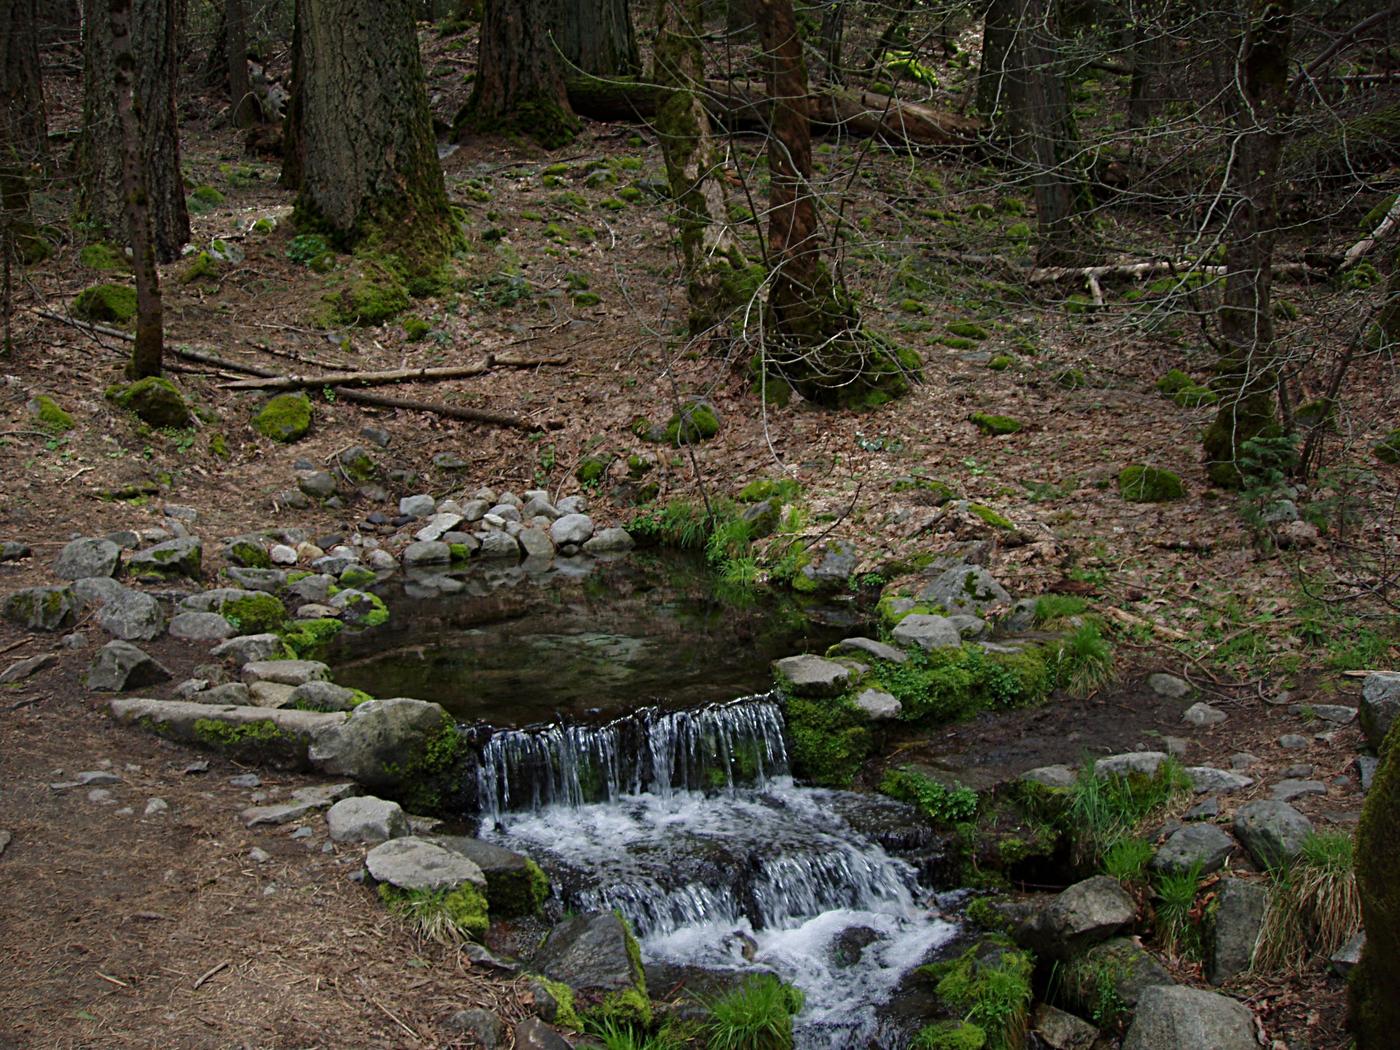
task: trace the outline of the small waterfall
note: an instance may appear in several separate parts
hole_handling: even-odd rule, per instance
[[[737,786],[761,787],[789,773],[780,706],[766,695],[679,711],[644,710],[601,726],[562,725],[494,732],[483,747],[477,776],[478,804],[483,822],[498,822],[505,813],[557,807],[576,808],[646,791],[663,798],[678,792],[732,790]]]

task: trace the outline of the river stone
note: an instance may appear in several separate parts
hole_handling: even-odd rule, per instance
[[[23,681],[57,661],[57,656],[52,653],[45,653],[17,661],[9,665],[0,675],[0,685]]]
[[[1019,779],[1051,788],[1064,789],[1072,787],[1076,781],[1077,777],[1075,770],[1066,765],[1051,765],[1031,769],[1021,774]]]
[[[139,648],[126,641],[113,640],[100,649],[88,671],[87,684],[89,689],[100,691],[120,692],[168,681],[172,676],[170,671]]]
[[[300,684],[295,687],[289,702],[291,706],[323,711],[351,711],[356,705],[356,695],[354,691],[323,680],[312,680]]]
[[[217,613],[207,612],[182,612],[173,617],[169,625],[169,632],[172,637],[183,640],[206,641],[214,641],[227,639],[235,634],[235,629],[226,619]]]
[[[314,572],[332,577],[338,577],[352,567],[358,565],[358,556],[345,553],[329,554],[313,559],[311,568]]]
[[[1211,767],[1188,767],[1185,771],[1192,783],[1194,791],[1199,794],[1210,793],[1229,793],[1251,786],[1255,780],[1242,774]]]
[[[985,612],[995,606],[1011,605],[1011,595],[982,565],[960,564],[944,570],[918,593],[921,601],[939,605],[949,613],[966,613],[981,617]]]
[[[296,549],[286,544],[274,544],[270,550],[270,559],[274,565],[284,566],[294,566],[298,559]]]
[[[1133,940],[1125,937],[1116,937],[1088,949],[1066,968],[1064,991],[1066,999],[1082,1013],[1091,1013],[1103,993],[1101,982],[1107,977],[1115,998],[1131,1012],[1151,988],[1175,984],[1171,975],[1154,956]]]
[[[801,568],[801,574],[807,582],[807,588],[830,591],[846,588],[859,563],[859,556],[854,545],[845,541],[832,541],[826,545],[819,555]]]
[[[226,603],[239,602],[259,594],[258,601],[263,600],[259,592],[248,591],[242,588],[218,587],[203,591],[199,591],[184,598],[179,603],[178,608],[183,611],[200,612],[218,612]]]
[[[531,963],[544,976],[568,985],[583,1006],[593,1006],[612,993],[643,987],[644,975],[629,930],[620,917],[612,912],[591,912],[568,919],[553,928]]]
[[[787,682],[792,694],[801,697],[834,697],[840,695],[850,682],[851,672],[846,666],[814,655],[804,654],[775,660],[772,665],[774,674]]]
[[[558,547],[569,545],[581,545],[590,539],[594,532],[593,522],[587,515],[580,513],[570,513],[558,518],[551,524],[550,531],[551,538]]]
[[[514,1050],[572,1050],[573,1043],[548,1026],[540,1017],[531,1017],[518,1022],[513,1028]]]
[[[1228,834],[1212,824],[1191,824],[1174,832],[1152,858],[1148,866],[1153,872],[1169,874],[1184,873],[1197,864],[1201,875],[1213,873],[1221,868],[1236,844]]]
[[[250,706],[269,708],[286,708],[291,706],[291,701],[295,687],[287,684],[263,681],[257,681],[249,685]]]
[[[465,857],[424,839],[411,836],[391,838],[368,852],[365,862],[368,873],[378,882],[387,883],[400,889],[429,891],[452,890],[468,882],[484,890],[487,881],[479,867]]]
[[[127,563],[127,571],[130,576],[167,579],[179,576],[197,580],[201,574],[202,544],[198,538],[189,537],[169,540],[129,556]]]
[[[200,690],[190,697],[193,702],[212,705],[243,706],[252,706],[253,704],[249,688],[242,683],[230,682]]]
[[[1235,814],[1233,829],[1235,836],[1261,868],[1270,869],[1279,867],[1296,856],[1313,827],[1310,820],[1285,802],[1270,800],[1257,800],[1242,806]]]
[[[67,627],[73,622],[77,604],[72,590],[67,587],[30,587],[14,592],[6,597],[3,607],[3,615],[6,620],[26,630],[51,632]]]
[[[1328,958],[1334,973],[1341,977],[1346,978],[1359,962],[1365,948],[1366,936],[1363,929],[1351,937],[1345,944]],[[0,851],[3,851],[3,845],[0,845]]]
[[[246,662],[241,669],[241,676],[244,682],[249,684],[264,681],[288,685],[295,687],[311,681],[321,681],[329,678],[329,669],[326,664],[316,661],[290,659],[292,660],[267,660]]]
[[[1175,699],[1187,696],[1191,691],[1191,686],[1187,681],[1175,675],[1160,672],[1149,675],[1147,679],[1147,685],[1156,695]]]
[[[279,635],[271,633],[263,633],[232,638],[211,649],[211,655],[239,668],[250,662],[271,660],[284,653],[284,643]]]
[[[429,517],[435,512],[436,502],[432,496],[427,494],[417,494],[400,498],[398,505],[399,514],[415,519],[421,519]]]
[[[1133,774],[1137,774],[1150,777],[1155,776],[1159,766],[1168,757],[1165,752],[1146,751],[1118,754],[1097,760],[1094,765],[1095,775],[1101,777],[1112,775],[1123,777]]]
[[[24,559],[30,556],[32,550],[26,545],[16,541],[5,541],[0,543],[0,562]]]
[[[1349,706],[1341,705],[1317,704],[1299,704],[1289,705],[1290,713],[1305,717],[1310,716],[1335,725],[1348,725],[1357,717],[1357,709]]]
[[[487,882],[487,897],[492,917],[512,917],[536,914],[548,893],[548,880],[541,881],[542,872],[523,855],[479,839],[460,836],[438,836],[433,841],[468,858],[482,870]]]
[[[1224,877],[1219,883],[1216,913],[1207,953],[1206,974],[1211,984],[1220,985],[1248,969],[1261,931],[1268,900],[1268,890],[1264,883]]]
[[[448,544],[438,541],[420,541],[411,544],[403,551],[402,558],[404,566],[408,568],[430,565],[449,564],[451,560],[451,551]]]
[[[337,842],[382,842],[410,835],[409,821],[398,803],[369,796],[358,796],[340,800],[330,807],[326,815],[330,839]]]
[[[1183,713],[1183,720],[1193,725],[1200,727],[1217,724],[1226,721],[1228,717],[1225,712],[1203,702],[1196,702]]]
[[[516,538],[517,542],[526,557],[551,558],[554,552],[554,545],[548,532],[541,528],[523,528]]]
[[[517,559],[521,556],[520,546],[515,538],[502,531],[490,531],[481,536],[479,554],[481,558],[492,559],[508,558]]]
[[[961,646],[961,637],[956,626],[944,616],[925,614],[911,614],[900,621],[890,634],[894,641],[907,648],[917,646],[925,650],[941,648],[955,648]]]
[[[1310,742],[1306,736],[1294,733],[1280,735],[1277,742],[1280,747],[1287,750],[1300,750],[1305,749],[1310,746]]]
[[[369,619],[381,610],[382,606],[370,593],[353,588],[345,588],[329,598],[329,605],[335,615],[348,625],[357,626],[366,624]]]
[[[849,655],[865,655],[897,664],[904,664],[909,657],[902,650],[878,641],[863,637],[845,638],[828,649],[828,656]]]
[[[472,1008],[454,1012],[445,1022],[446,1027],[466,1038],[475,1046],[485,1050],[495,1050],[505,1044],[506,1034],[506,1023],[496,1014],[483,1008]]]
[[[299,579],[288,587],[289,600],[304,603],[324,603],[330,598],[330,589],[338,584],[335,578],[326,574],[316,574]]]
[[[389,698],[368,701],[357,706],[345,722],[331,726],[317,736],[309,751],[310,762],[326,773],[349,776],[367,787],[395,787],[403,782],[403,769],[422,753],[429,741],[454,724],[441,705],[408,698]]]
[[[1037,912],[1017,930],[1017,940],[1041,955],[1055,959],[1066,959],[1090,945],[1103,941],[1133,923],[1136,917],[1136,907],[1133,899],[1116,879],[1105,876],[1096,876],[1070,886]]]
[[[548,518],[552,521],[563,515],[549,500],[547,494],[539,493],[535,494],[527,493],[525,503],[520,509],[523,520],[529,520],[537,516],[543,516]]]
[[[583,545],[583,550],[590,554],[619,553],[630,550],[635,546],[635,542],[631,536],[625,529],[618,527],[610,527],[599,530],[588,540]]]
[[[479,498],[475,498],[462,505],[461,510],[464,520],[470,524],[481,520],[492,504]]]
[[[415,538],[421,542],[431,542],[440,540],[448,532],[455,530],[463,522],[463,517],[460,513],[448,512],[438,512],[429,517],[422,528],[415,533]]]
[[[575,514],[584,514],[589,506],[587,501],[582,495],[572,495],[556,501],[556,507],[562,515]]]
[[[866,689],[854,698],[855,705],[872,721],[879,721],[897,718],[903,710],[899,700],[889,693],[873,689]]]
[[[978,617],[968,614],[957,614],[947,617],[954,625],[963,639],[977,639],[986,634],[989,628],[987,622]]]
[[[1390,727],[1400,712],[1400,672],[1377,671],[1367,675],[1363,683],[1362,698],[1358,714],[1360,727],[1368,745],[1378,752]]]
[[[393,554],[383,549],[376,548],[369,551],[366,556],[366,562],[371,569],[378,571],[392,571],[398,567],[398,563]]]
[[[1235,1000],[1219,994],[1191,988],[1163,985],[1146,989],[1139,1000],[1135,1016],[1122,1045],[1122,1050],[1182,1050],[1186,1048],[1209,1048],[1213,1050],[1258,1050],[1253,1016],[1250,1010]]]
[[[114,543],[106,539],[80,538],[71,541],[63,547],[53,566],[54,573],[60,578],[70,580],[93,577],[110,577],[116,574],[120,561],[121,549]]]
[[[287,574],[284,570],[260,567],[230,566],[226,571],[228,578],[239,587],[246,590],[275,594],[286,586]]]
[[[1099,1034],[1099,1030],[1087,1022],[1067,1012],[1044,1003],[1038,1003],[1031,1018],[1030,1032],[1036,1045],[1047,1050],[1090,1050]]]
[[[1327,791],[1326,785],[1319,781],[1303,779],[1286,779],[1274,784],[1270,794],[1272,799],[1283,802],[1290,802],[1294,799],[1310,795],[1325,795]]]
[[[123,586],[115,580],[104,577],[75,580],[71,591],[83,607],[98,606],[97,621],[102,628],[115,637],[126,641],[149,640],[158,637],[165,628],[165,617],[156,598],[140,591]]]

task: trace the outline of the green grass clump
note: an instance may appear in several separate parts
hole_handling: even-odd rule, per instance
[[[910,767],[904,766],[886,773],[880,784],[879,790],[890,797],[915,805],[923,814],[935,822],[948,824],[965,822],[975,817],[978,806],[977,792],[964,786],[951,789]]]
[[[999,436],[1017,433],[1022,429],[1022,424],[1011,417],[984,413],[973,413],[968,418],[980,431],[989,436]]]
[[[1354,871],[1354,841],[1349,834],[1342,832],[1309,833],[1298,856],[1286,866],[1272,872],[1269,901],[1253,965],[1259,971],[1282,970],[1296,973],[1304,968],[1312,955],[1328,959],[1361,929],[1361,903]]]
[[[747,979],[742,986],[706,1004],[710,1015],[701,1027],[707,1050],[789,1050],[793,1047],[792,1016],[801,1010],[805,999],[800,991],[771,974],[761,974]]]
[[[1160,874],[1155,881],[1156,932],[1159,942],[1172,958],[1183,956],[1198,960],[1202,958],[1203,944],[1200,911],[1195,907],[1201,872],[1201,863],[1197,862],[1184,872]]]
[[[919,968],[919,973],[936,981],[935,991],[939,999],[961,1018],[963,1025],[981,1030],[983,1043],[943,1043],[947,1046],[977,1045],[990,1050],[1015,1050],[1025,1043],[1033,995],[1030,980],[1034,964],[1029,953],[1008,947],[988,951],[985,946],[974,946],[956,959]],[[937,1043],[919,1043],[915,1045],[941,1045]],[[969,1039],[971,1035],[963,1034],[960,1038]]]
[[[1140,464],[1127,466],[1118,475],[1118,487],[1121,498],[1133,502],[1165,502],[1183,498],[1185,494],[1184,487],[1179,476],[1167,470]]]
[[[481,939],[489,927],[488,903],[481,891],[470,882],[465,882],[454,889],[433,891],[401,889],[385,883],[378,886],[378,894],[391,913],[405,920],[422,936],[442,944],[457,944],[469,939]]]
[[[1088,609],[1088,603],[1082,598],[1073,595],[1047,594],[1036,598],[1033,615],[1035,625],[1042,626],[1063,619],[1083,614]]]
[[[1097,623],[1092,621],[1082,625],[1066,638],[1058,643],[1055,660],[1061,683],[1072,696],[1085,697],[1114,681],[1117,675],[1112,647],[1103,636]]]
[[[1111,845],[1104,854],[1102,864],[1104,873],[1124,883],[1141,884],[1144,880],[1147,865],[1156,851],[1152,844],[1142,838],[1126,837],[1118,840]]]
[[[1163,812],[1169,805],[1192,792],[1191,781],[1178,761],[1169,757],[1161,763],[1153,777],[1140,774],[1097,776],[1091,762],[1086,762],[1068,793],[1068,799],[1061,816],[1063,824],[1073,837],[1075,850],[1081,860],[1094,868],[1101,867],[1110,851],[1122,841],[1133,837],[1140,825]],[[1119,853],[1119,863],[1124,862],[1124,854]]]

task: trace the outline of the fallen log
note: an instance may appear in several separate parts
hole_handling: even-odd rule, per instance
[[[333,372],[310,375],[280,375],[239,380],[223,384],[228,389],[302,389],[324,387],[359,387],[414,382],[429,382],[445,379],[469,377],[484,374],[494,367],[517,367],[526,368],[549,365],[561,365],[569,363],[568,357],[554,357],[533,359],[495,356],[489,354],[482,360],[468,365],[413,368],[379,371]]]
[[[864,137],[875,137],[889,144],[904,147],[966,146],[975,143],[983,126],[982,121],[868,91],[853,91],[834,86],[820,86],[808,96],[808,110],[814,134],[839,133]],[[662,87],[634,78],[610,78],[577,77],[566,80],[570,105],[579,115],[599,120],[647,121],[655,117],[666,93]],[[771,102],[766,87],[758,82],[709,80],[701,95],[711,115],[727,127],[766,129]]]
[[[1226,276],[1227,268],[1221,265],[1195,266],[1185,263],[1160,260],[1131,264],[1111,264],[1083,267],[1044,267],[1031,270],[1027,279],[1030,284],[1055,283],[1073,278],[1095,283],[1104,277],[1143,277],[1166,273],[1173,274],[1204,274],[1210,276]],[[1305,262],[1282,262],[1272,265],[1272,271],[1275,275],[1322,279],[1330,275],[1327,269]]]
[[[1355,265],[1381,240],[1391,233],[1400,223],[1400,194],[1397,194],[1390,207],[1375,229],[1349,248],[1344,257],[1342,268],[1348,269]]]

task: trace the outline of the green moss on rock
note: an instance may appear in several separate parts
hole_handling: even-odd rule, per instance
[[[1384,463],[1393,465],[1400,464],[1400,427],[1393,430],[1383,439],[1373,446],[1373,452],[1377,459]]]
[[[1002,514],[982,504],[974,503],[969,503],[967,508],[970,513],[994,528],[1010,531],[1015,529],[1014,524]]]
[[[313,414],[313,407],[309,398],[303,393],[283,393],[275,396],[265,403],[252,418],[252,426],[261,435],[279,443],[289,443],[300,439],[310,430]]]
[[[284,604],[273,595],[255,591],[242,597],[223,602],[219,608],[219,613],[243,634],[273,633],[279,630],[286,621],[287,614]]]
[[[330,618],[301,619],[287,625],[280,633],[290,657],[296,659],[319,659],[324,656],[331,640],[344,629],[345,625],[339,620]]]
[[[112,245],[99,242],[85,246],[79,253],[79,262],[86,268],[103,271],[121,271],[129,268],[129,264],[123,251]]]
[[[1186,492],[1179,476],[1169,471],[1146,465],[1131,465],[1123,469],[1118,476],[1118,490],[1123,499],[1133,502],[1165,502],[1183,498]]]
[[[272,563],[269,552],[260,544],[252,540],[240,539],[230,544],[228,550],[228,556],[235,564],[247,567],[264,569],[271,568]]]
[[[73,417],[48,395],[40,394],[29,401],[27,407],[29,414],[46,430],[54,434],[61,434],[74,428],[75,424]]]
[[[984,341],[989,338],[989,333],[983,326],[973,322],[954,322],[946,325],[946,330],[953,336],[976,341]]]
[[[593,454],[583,457],[575,471],[575,478],[582,484],[587,485],[599,483],[605,476],[613,461],[614,457],[610,454]]]
[[[149,426],[164,429],[182,429],[192,425],[191,411],[177,388],[166,378],[152,375],[123,387],[119,385],[107,388],[106,396],[122,409],[131,412]]]
[[[695,402],[672,415],[665,428],[666,439],[671,444],[677,447],[690,444],[694,444],[713,439],[718,433],[720,424],[712,406],[702,402]]]
[[[489,906],[486,898],[478,887],[468,881],[453,889],[432,891],[403,889],[386,883],[379,884],[377,892],[389,911],[417,927],[424,935],[436,940],[449,942],[468,937],[481,940],[489,929]]]
[[[188,196],[188,205],[189,211],[195,214],[204,214],[214,210],[225,201],[223,193],[214,187],[207,185],[201,185],[192,190]]]
[[[974,413],[969,416],[969,420],[981,431],[988,436],[999,436],[1017,433],[1022,429],[1022,424],[1011,417],[984,413]]]
[[[833,700],[788,697],[785,705],[792,746],[793,771],[796,776],[820,786],[848,788],[872,749],[873,742],[867,719],[847,696]]]
[[[74,316],[84,320],[102,323],[125,324],[135,317],[137,310],[136,290],[131,286],[112,284],[100,284],[83,290],[74,299],[72,309]]]
[[[324,319],[331,325],[378,326],[407,309],[411,303],[409,289],[395,266],[372,260],[365,260],[361,265],[358,273],[350,276],[340,284],[337,290],[327,296],[328,311]]]

